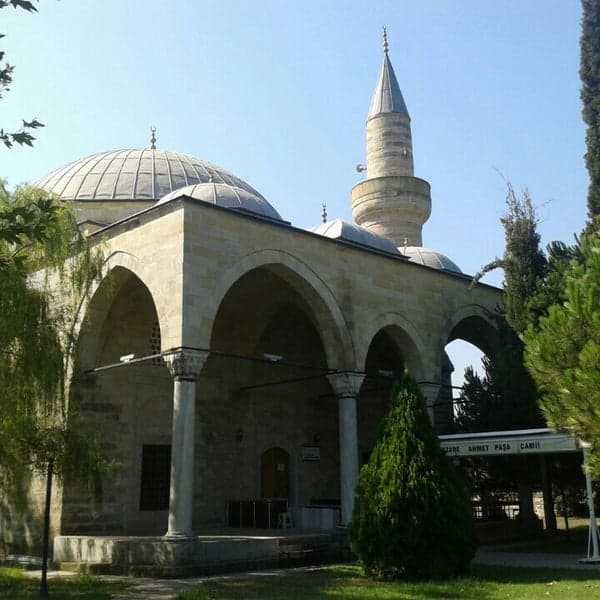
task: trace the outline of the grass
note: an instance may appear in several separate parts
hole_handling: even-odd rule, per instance
[[[600,573],[587,571],[510,568],[475,566],[471,577],[453,581],[412,583],[392,582],[375,582],[362,578],[358,566],[336,566],[305,572],[300,572],[281,576],[275,575],[236,580],[232,579],[206,582],[196,590],[186,592],[178,596],[177,600],[372,600],[426,600],[441,599],[464,600],[534,600],[554,598],[562,600],[596,600],[600,595]]]
[[[121,582],[110,582],[84,575],[70,577],[50,578],[48,583],[49,598],[53,600],[109,600],[128,585]],[[39,578],[31,578],[25,575],[21,569],[11,568],[0,568],[0,600],[30,600],[38,597],[40,583]]]

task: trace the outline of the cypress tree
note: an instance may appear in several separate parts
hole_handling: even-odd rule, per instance
[[[524,366],[524,347],[520,336],[531,322],[536,319],[536,309],[530,304],[546,271],[547,262],[539,246],[541,237],[537,231],[537,217],[529,194],[525,191],[522,198],[518,198],[511,184],[507,181],[506,212],[501,219],[505,234],[505,248],[503,256],[486,265],[475,277],[476,281],[485,273],[497,268],[504,269],[504,312],[497,315],[499,350],[498,355],[485,361],[486,378],[489,383],[485,391],[494,397],[486,405],[496,407],[484,419],[492,429],[515,429],[541,426],[543,420],[537,404],[539,395],[534,381]],[[471,419],[475,415],[471,409]]]
[[[405,373],[393,390],[391,408],[381,425],[377,441],[369,461],[361,470],[356,495],[354,512],[349,531],[352,551],[356,554],[368,576],[385,579],[417,579],[446,578],[466,573],[476,548],[474,523],[469,498],[454,468],[441,449],[425,407],[424,399],[415,381]]]
[[[580,43],[581,54],[580,59],[581,97],[583,105],[582,116],[587,126],[586,139],[587,150],[585,156],[585,160],[590,179],[588,194],[588,230],[595,228],[595,220],[600,214],[600,0],[582,0],[583,16]]]
[[[505,234],[505,248],[503,256],[486,265],[476,279],[482,274],[497,268],[504,269],[504,311],[497,314],[498,344],[499,352],[484,363],[485,371],[484,388],[467,388],[461,398],[466,402],[456,423],[467,431],[482,431],[468,426],[483,424],[488,431],[532,428],[543,426],[544,420],[538,405],[539,392],[533,379],[525,367],[523,342],[520,336],[537,316],[531,301],[546,270],[546,259],[540,248],[540,236],[537,230],[537,217],[529,194],[525,191],[520,199],[511,184],[507,181],[506,212],[501,219]],[[508,483],[513,491],[519,490],[520,515],[524,518],[533,517],[530,485],[537,479],[539,471],[538,461],[522,458],[508,458],[503,463],[497,462],[498,470],[491,463],[488,470],[490,488]],[[469,405],[470,393],[475,390],[479,396],[485,396],[485,401]],[[549,503],[548,521],[552,530],[553,518]],[[470,480],[477,481],[477,472],[470,472]],[[550,488],[546,486],[544,493],[546,499],[550,498]],[[511,477],[504,476],[503,470],[510,472]]]

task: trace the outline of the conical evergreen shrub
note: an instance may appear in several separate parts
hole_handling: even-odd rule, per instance
[[[415,381],[406,372],[393,390],[390,410],[381,425],[377,441],[368,463],[361,469],[356,494],[353,518],[349,527],[351,547],[368,576],[385,579],[437,579],[457,576],[467,572],[476,549],[476,538],[470,501],[462,482],[449,460],[441,449],[427,413],[423,397]]]

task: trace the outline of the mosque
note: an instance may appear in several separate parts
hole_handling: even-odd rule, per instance
[[[452,407],[447,385],[451,367],[444,349],[450,341],[461,338],[493,356],[497,342],[492,316],[502,296],[498,288],[472,281],[447,256],[422,246],[422,229],[431,212],[430,184],[414,175],[410,118],[384,41],[383,61],[366,119],[366,163],[358,167],[365,177],[351,189],[353,223],[330,219],[307,231],[290,224],[253,186],[203,159],[157,148],[154,133],[149,149],[102,152],[71,163],[41,178],[36,185],[74,204],[82,229],[107,246],[107,272],[88,302],[78,337],[78,366],[72,384],[85,423],[99,434],[105,454],[114,462],[101,513],[94,515],[85,491],[66,480],[53,497],[52,528],[54,535],[159,536],[177,541],[209,527],[263,527],[280,525],[282,513],[297,527],[333,528],[350,520],[359,468],[368,458],[387,405],[391,381],[406,368],[421,385],[432,420],[441,431],[452,421]],[[12,533],[15,543],[36,529],[30,525]]]

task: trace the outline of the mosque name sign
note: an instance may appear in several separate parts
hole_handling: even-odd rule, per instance
[[[575,438],[567,435],[550,435],[546,436],[516,437],[495,437],[466,440],[440,440],[440,444],[447,456],[472,456],[508,455],[519,454],[534,454],[578,451],[579,447]]]

